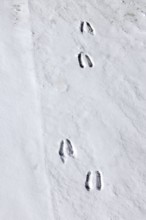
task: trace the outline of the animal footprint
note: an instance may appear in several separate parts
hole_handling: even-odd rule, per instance
[[[91,171],[89,171],[86,176],[85,185],[86,190],[89,191],[90,191],[92,187],[91,176]]]
[[[94,35],[95,33],[95,32],[92,26],[89,22],[86,22],[82,21],[80,25],[80,30],[82,34],[84,31],[90,33],[88,34]]]
[[[86,190],[89,191],[93,188],[98,190],[99,192],[103,187],[102,179],[101,177],[101,173],[99,171],[95,171],[94,173],[90,171],[89,170],[86,176],[85,185]]]
[[[75,158],[75,153],[74,148],[70,140],[68,139],[64,140],[62,140],[60,144],[59,153],[60,158],[63,163],[65,163],[65,162],[67,158],[67,156],[70,157]]]
[[[20,11],[21,11],[20,5],[16,4],[13,5],[15,11],[19,12]]]
[[[85,68],[86,67],[86,63],[91,69],[93,66],[93,61],[92,61],[90,56],[86,54],[83,53],[85,52],[80,52],[78,55],[78,59],[79,65],[81,68]]]

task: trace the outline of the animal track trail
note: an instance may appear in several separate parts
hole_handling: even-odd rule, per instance
[[[85,68],[87,64],[91,69],[93,66],[93,62],[90,56],[86,54],[83,53],[85,52],[80,52],[78,55],[78,59],[79,65],[81,68]]]
[[[88,171],[87,176],[86,174],[85,187],[87,191],[90,191],[92,187],[91,180],[91,171]]]
[[[92,35],[95,35],[95,31],[91,24],[88,22],[81,21],[80,28],[81,33],[87,32],[88,33]]]
[[[64,139],[66,140],[62,140],[60,144],[59,150],[58,154],[59,153],[60,158],[63,163],[65,163],[67,159],[67,157],[70,157],[75,158],[75,151],[73,145],[69,139]]]
[[[102,180],[101,173],[98,171],[94,172],[96,173],[96,189],[100,191],[101,190],[103,186],[102,187],[103,183],[102,185]]]

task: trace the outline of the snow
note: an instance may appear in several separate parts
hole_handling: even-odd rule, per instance
[[[7,220],[123,220],[146,220],[146,168],[145,164],[146,152],[146,86],[146,2],[135,0],[93,0],[89,1],[85,0],[80,1],[66,0],[1,0],[0,9],[0,121],[0,220]]]

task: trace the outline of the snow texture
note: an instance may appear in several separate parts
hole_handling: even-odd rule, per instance
[[[146,70],[146,0],[82,0],[78,1],[72,0],[0,0],[0,7],[0,138],[0,220],[146,220],[146,214]]]

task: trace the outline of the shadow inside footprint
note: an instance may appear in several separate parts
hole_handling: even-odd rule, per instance
[[[91,171],[89,171],[86,176],[85,187],[87,191],[90,191],[91,189]]]
[[[101,174],[99,171],[94,172],[96,173],[96,189],[100,191],[102,189],[102,185]]]
[[[65,159],[64,146],[64,141],[62,140],[60,144],[59,153],[60,158],[63,163],[65,163]]]
[[[78,54],[78,58],[79,66],[82,68],[84,68],[82,55],[84,54],[81,52]]]
[[[88,30],[88,32],[92,35],[94,35],[94,30],[89,22],[86,22]]]
[[[72,144],[70,140],[68,139],[66,139],[67,147],[67,152],[69,156],[74,158],[74,152]]]
[[[80,25],[80,30],[82,34],[84,30],[84,22],[82,21]]]
[[[90,57],[86,54],[85,56],[89,67],[92,68],[93,66],[93,64]]]

